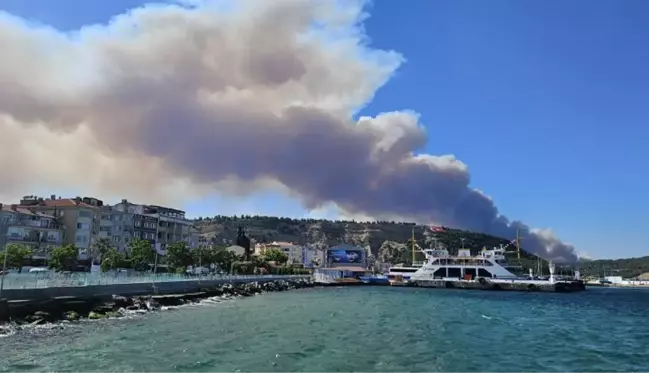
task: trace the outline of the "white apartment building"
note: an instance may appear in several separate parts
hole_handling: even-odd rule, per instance
[[[304,259],[303,256],[303,247],[299,245],[293,243],[287,242],[274,242],[266,244],[263,250],[259,249],[262,253],[266,250],[273,248],[274,249],[278,249],[284,252],[288,257],[287,264],[303,264]],[[255,252],[257,252],[257,247],[255,247]]]

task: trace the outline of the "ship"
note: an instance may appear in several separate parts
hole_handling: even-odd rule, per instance
[[[548,279],[535,277],[530,268],[529,275],[522,276],[509,271],[504,253],[503,247],[490,250],[483,249],[479,255],[473,256],[469,249],[460,249],[457,255],[450,255],[447,249],[436,249],[424,250],[426,261],[424,265],[410,277],[409,285],[422,287],[480,289],[487,290],[516,290],[539,291],[571,292],[585,290],[584,282],[578,279],[561,279],[554,276],[555,265],[549,261],[549,267],[550,275]]]
[[[569,292],[585,290],[585,283],[579,279],[578,271],[574,279],[558,278],[554,275],[555,266],[552,262],[548,262],[550,277],[543,277],[535,276],[531,267],[528,274],[523,274],[524,270],[520,262],[521,255],[520,248],[520,237],[517,231],[515,240],[510,241],[507,245],[488,250],[485,246],[478,255],[472,255],[470,249],[460,248],[457,255],[450,255],[449,251],[443,248],[438,248],[423,250],[419,249],[425,256],[424,264],[400,268],[408,273],[408,279],[402,274],[396,274],[390,280],[390,285],[403,285],[440,288],[453,288],[495,290],[515,290]],[[518,263],[510,263],[505,255],[508,247],[515,243]],[[414,227],[412,233],[412,259],[415,264],[415,252]],[[416,271],[412,272],[415,267]]]

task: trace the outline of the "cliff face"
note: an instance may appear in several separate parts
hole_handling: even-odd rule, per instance
[[[212,218],[199,218],[195,223],[202,236],[217,243],[226,243],[235,241],[238,226],[243,226],[249,236],[257,242],[288,241],[303,244],[307,243],[323,248],[342,243],[350,243],[364,248],[368,246],[373,254],[381,260],[396,256],[408,256],[404,254],[388,254],[388,251],[392,253],[407,251],[410,246],[409,242],[414,227],[416,242],[422,247],[428,247],[435,243],[448,249],[452,253],[456,253],[459,247],[470,248],[475,255],[485,246],[489,248],[508,244],[508,240],[485,234],[445,228],[443,232],[432,232],[427,226],[417,226],[413,223],[337,221],[310,219],[298,219],[258,216],[216,216]],[[532,256],[521,250],[521,257],[532,258]],[[398,249],[399,245],[407,245]],[[512,244],[510,250],[515,250]],[[383,244],[384,249],[380,250]]]

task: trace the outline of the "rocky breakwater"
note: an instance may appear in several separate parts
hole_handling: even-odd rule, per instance
[[[65,320],[70,321],[75,321],[83,319],[96,319],[115,318],[137,313],[143,313],[161,310],[167,307],[178,306],[200,302],[207,299],[225,300],[252,296],[265,293],[291,290],[315,286],[310,278],[290,280],[278,280],[263,282],[256,282],[233,284],[229,283],[213,286],[191,293],[138,296],[129,297],[120,295],[113,295],[111,300],[96,298],[61,297],[42,302],[36,302],[24,301],[7,303],[5,319],[0,321],[16,326],[34,325]]]

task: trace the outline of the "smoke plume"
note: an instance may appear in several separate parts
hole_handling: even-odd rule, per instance
[[[8,14],[0,14],[0,133],[0,192],[12,197],[40,185],[56,188],[85,188],[96,193],[170,202],[184,195],[198,196],[216,189],[224,193],[248,193],[263,188],[282,188],[310,209],[333,203],[345,212],[376,217],[400,217],[425,223],[432,222],[510,237],[520,228],[526,248],[547,258],[569,261],[577,259],[574,250],[546,231],[534,231],[501,215],[489,197],[469,186],[470,176],[466,165],[452,156],[416,154],[427,143],[426,132],[415,112],[399,110],[353,120],[353,114],[367,103],[404,60],[400,53],[369,48],[362,26],[365,15],[362,1],[246,0],[229,7],[199,1],[141,7],[114,18],[109,24],[88,26],[73,33],[63,33],[43,25],[35,25]]]

